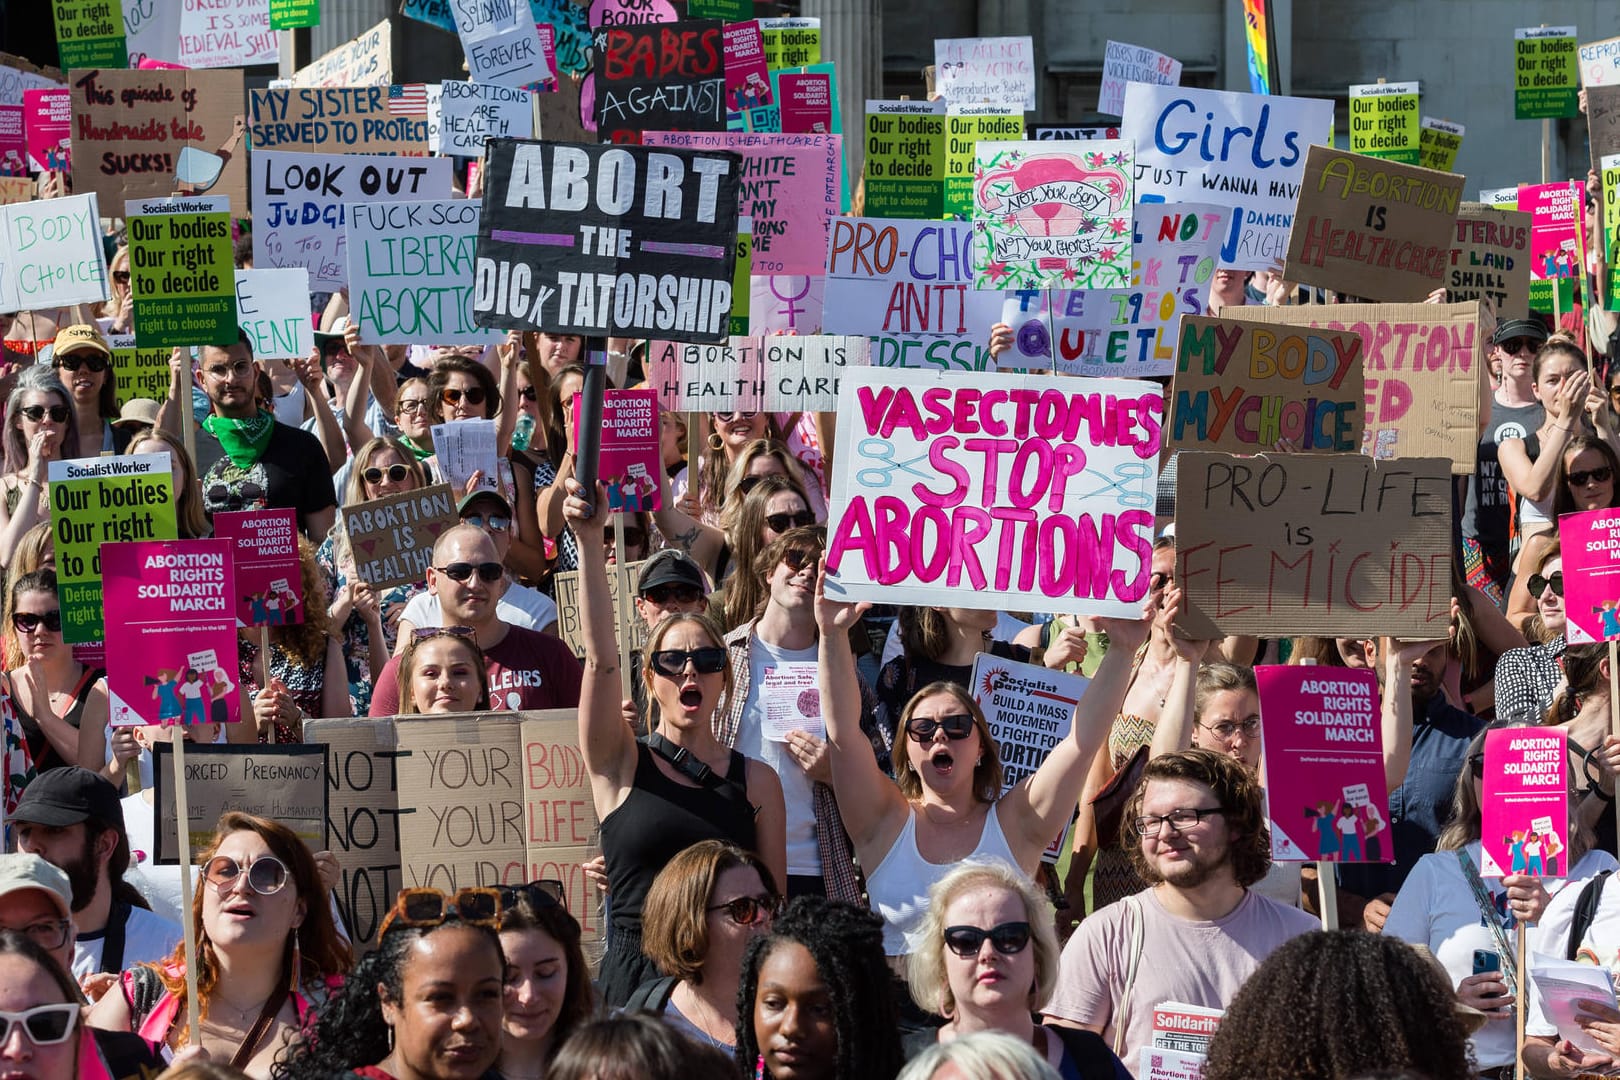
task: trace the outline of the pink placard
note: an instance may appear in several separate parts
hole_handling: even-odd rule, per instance
[[[778,76],[778,88],[780,92],[780,125],[783,133],[810,134],[826,134],[832,131],[832,92],[830,76],[824,73],[783,73]]]
[[[757,20],[725,24],[723,37],[725,60],[726,100],[728,110],[735,112],[772,104],[773,98],[760,25]]]
[[[1261,704],[1264,783],[1268,805],[1273,860],[1285,861],[1392,862],[1395,854],[1388,830],[1389,814],[1376,676],[1369,670],[1292,665],[1255,668]]]
[[[1523,874],[1534,877],[1559,877],[1568,869],[1563,855],[1568,846],[1569,819],[1566,733],[1560,728],[1509,727],[1490,730],[1486,736],[1482,800],[1482,876],[1489,877]]]
[[[653,389],[605,390],[603,400],[602,429],[598,475],[608,492],[608,508],[614,512],[651,511],[662,509],[658,477],[662,466],[657,391]],[[573,422],[577,443],[581,395],[575,395]]]
[[[24,108],[21,104],[13,105],[0,105],[0,176],[28,176],[27,155],[27,144],[25,131]]]
[[[270,626],[304,623],[305,613],[295,510],[289,508],[218,513],[213,520],[215,536],[235,542],[236,618],[241,626]]]
[[[1566,515],[1559,519],[1567,640],[1571,643],[1592,643],[1620,638],[1620,512],[1611,508]]]
[[[1584,199],[1578,184],[1574,182],[1557,183],[1525,186],[1518,189],[1518,209],[1533,215],[1531,239],[1531,275],[1533,280],[1577,277],[1579,272],[1576,236],[1576,227],[1585,228]]]
[[[103,544],[101,550],[106,620],[106,662],[111,721],[116,726],[239,721],[240,704],[235,592],[232,540],[212,539]]]
[[[44,171],[68,171],[71,167],[71,120],[72,110],[71,89],[63,88],[24,91],[24,119],[28,154],[35,168]]]

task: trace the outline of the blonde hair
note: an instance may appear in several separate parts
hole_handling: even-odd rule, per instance
[[[716,622],[707,614],[695,612],[672,612],[663,617],[649,633],[642,651],[644,659],[642,676],[650,704],[654,702],[653,685],[655,674],[651,661],[652,654],[661,650],[663,640],[676,627],[685,623],[695,623],[711,641],[714,647],[726,648],[724,634]],[[723,669],[724,692],[715,709],[717,715],[727,708],[734,691],[734,681],[728,655],[728,662]],[[647,724],[649,732],[656,732],[661,724],[662,715],[650,706]]]
[[[211,532],[209,521],[203,509],[198,473],[193,460],[181,438],[159,428],[144,428],[138,430],[129,443],[130,448],[146,440],[159,441],[167,447],[171,456],[171,466],[183,466],[188,479],[182,484],[177,477],[173,482],[175,496],[178,533],[182,539],[206,538]]]
[[[981,758],[974,770],[974,795],[982,801],[993,804],[1000,798],[1003,782],[1003,770],[998,747],[981,709],[966,690],[958,684],[946,681],[936,681],[920,689],[905,706],[895,733],[896,751],[893,755],[896,783],[907,799],[913,801],[922,798],[922,780],[912,765],[902,742],[910,738],[907,728],[919,704],[930,697],[945,693],[954,698],[972,718],[974,727],[980,736]]]

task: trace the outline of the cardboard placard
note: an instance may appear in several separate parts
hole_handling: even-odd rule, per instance
[[[1448,304],[1489,298],[1493,301],[1498,317],[1504,319],[1528,318],[1531,263],[1531,215],[1511,210],[1501,210],[1479,203],[1463,202],[1460,206],[1445,280]]]
[[[392,49],[390,20],[385,19],[368,30],[295,72],[292,77],[292,87],[337,87],[371,85],[387,86],[392,83]]]
[[[29,158],[34,168],[43,171],[67,171],[71,169],[71,119],[72,109],[71,92],[67,87],[24,91],[24,119]]]
[[[1350,152],[1411,165],[1419,165],[1420,143],[1419,108],[1420,84],[1415,82],[1350,85],[1348,92],[1349,132]]]
[[[1283,274],[1284,278],[1382,302],[1421,301],[1441,283],[1448,265],[1452,233],[1461,202],[1464,177],[1318,146],[1310,147]]]
[[[489,138],[530,138],[533,134],[533,113],[529,91],[493,84],[446,80],[441,83],[440,104],[440,123],[436,148],[439,154],[468,157],[480,157]]]
[[[490,145],[486,159],[484,213],[479,230],[473,318],[480,326],[596,336],[624,336],[707,342],[721,341],[728,335],[738,216],[739,158],[732,153],[502,140]]]
[[[113,351],[112,368],[116,381],[115,400],[120,408],[130,400],[140,398],[161,402],[166,399],[171,380],[169,366],[172,350],[166,347],[138,349],[133,335],[108,335],[108,342]]]
[[[1620,82],[1592,87],[1587,90],[1587,102],[1586,119],[1591,157],[1591,169],[1596,170],[1601,169],[1601,159],[1620,152]]]
[[[1132,81],[1163,85],[1179,85],[1182,68],[1181,62],[1169,56],[1144,47],[1108,40],[1106,44],[1097,111],[1107,115],[1120,116],[1123,112],[1126,85]]]
[[[65,68],[111,67],[122,68],[129,64],[120,6],[99,0],[53,0],[48,7],[53,15],[60,63]]]
[[[34,193],[34,183],[32,179],[26,176],[15,177],[5,176],[0,176],[0,206],[4,206],[31,201]]]
[[[73,93],[72,172],[75,193],[100,195],[106,208],[122,208],[127,200],[165,198],[175,194],[225,196],[238,214],[248,208],[243,77],[241,69],[197,70],[116,70],[105,68],[73,71],[70,86]]]
[[[1481,804],[1481,877],[1499,878],[1511,874],[1552,878],[1563,877],[1570,867],[1566,853],[1571,843],[1569,803],[1567,734],[1562,728],[1497,727],[1486,732]]]
[[[1580,45],[1577,51],[1581,85],[1589,90],[1598,87],[1620,82],[1620,36]]]
[[[291,509],[269,509],[251,511],[223,512],[213,515],[215,537],[233,541],[236,596],[235,607],[238,626],[246,627],[273,626],[300,624],[305,621],[304,594],[301,570],[296,511]]]
[[[1566,639],[1572,644],[1615,640],[1620,637],[1620,515],[1610,508],[1561,516],[1558,522],[1561,543],[1565,609],[1567,621]]]
[[[1273,448],[1281,438],[1288,440],[1301,452],[1358,452],[1363,441],[1365,391],[1360,334],[1287,325],[1263,325],[1221,318],[1188,315],[1182,318],[1166,440],[1173,448],[1255,453]]]
[[[226,811],[254,814],[288,826],[312,852],[326,850],[329,809],[325,746],[306,744],[279,745],[191,744],[186,749],[185,771],[191,851],[207,850],[216,824]],[[178,865],[179,853],[171,742],[153,743],[154,832],[152,862],[156,865]]]
[[[1530,119],[1574,117],[1578,112],[1578,92],[1581,85],[1581,64],[1577,49],[1578,31],[1576,26],[1543,27],[1515,29],[1515,119]]]
[[[644,131],[724,131],[726,127],[725,95],[726,77],[723,23],[716,19],[692,19],[674,23],[598,26],[592,39],[600,61],[595,77],[595,117],[599,135],[606,141],[634,141]]]
[[[271,28],[269,6],[266,0],[182,0],[179,28],[180,36],[178,61],[182,66],[195,69],[238,67],[278,63],[279,43],[276,31]]]
[[[309,356],[315,349],[308,270],[302,267],[285,269],[237,270],[234,275],[236,324],[250,339],[255,359],[291,359]]]
[[[131,201],[126,207],[129,247],[130,286],[136,339],[141,346],[227,345],[238,340],[235,297],[234,250],[229,204],[221,197],[178,200]]]
[[[431,564],[432,549],[440,533],[459,522],[454,491],[446,483],[340,508],[338,522],[347,533],[356,564],[356,576],[379,591],[424,580],[427,567]]]
[[[1373,670],[1294,665],[1256,667],[1264,748],[1262,763],[1273,861],[1394,862],[1395,856],[1382,743],[1379,687]]]
[[[935,91],[950,104],[988,104],[1021,111],[1033,111],[1036,107],[1036,85],[1034,46],[1031,36],[934,39],[934,52],[936,76]]]
[[[1147,589],[1163,396],[1158,386],[1143,382],[995,374],[949,375],[911,369],[864,369],[846,371],[841,388],[827,555],[826,593],[841,599],[1015,610],[1077,612],[1137,617]]]
[[[414,804],[400,805],[394,722],[363,717],[355,719],[310,719],[303,725],[307,743],[321,746],[326,756],[327,798],[327,845],[341,865],[336,900],[351,941],[362,952],[374,947],[380,926],[402,885],[399,845],[400,815],[414,813]]]
[[[254,151],[271,150],[312,153],[425,154],[429,151],[424,97],[408,94],[408,86],[372,85],[323,88],[274,88],[250,92],[249,134]]]
[[[1532,215],[1530,308],[1535,312],[1571,311],[1579,272],[1579,233],[1587,229],[1583,185],[1576,180],[1557,183],[1521,186],[1518,191],[1518,210]]]
[[[108,298],[106,257],[101,238],[98,201],[94,193],[60,198],[10,204],[0,209],[0,311],[41,310],[81,303],[97,303]]]
[[[1391,635],[1411,639],[1443,638],[1450,616],[1451,519],[1450,462],[1436,457],[1379,461],[1363,455],[1268,454],[1249,457],[1186,450],[1179,455],[1176,487],[1177,581],[1186,591],[1186,607],[1176,625],[1192,638],[1213,639],[1227,634],[1357,636]]]
[[[1366,390],[1364,451],[1380,459],[1443,456],[1452,460],[1452,471],[1462,476],[1474,472],[1481,409],[1488,409],[1487,348],[1488,335],[1482,304],[1472,302],[1457,304],[1383,304],[1309,305],[1285,307],[1251,306],[1224,309],[1230,316],[1250,322],[1289,323],[1361,334],[1364,344],[1363,362]]]
[[[1452,172],[1466,130],[1463,124],[1424,116],[1420,122],[1419,151],[1418,163],[1421,167],[1442,172]]]
[[[639,580],[645,562],[634,562],[626,565],[624,576],[628,587],[622,597],[618,590],[619,575],[614,566],[609,566],[607,575],[610,599],[615,613],[614,630],[616,643],[627,630],[631,637],[626,651],[635,652],[644,648],[649,629],[634,605],[636,584]],[[579,571],[555,573],[555,596],[558,612],[557,634],[579,658],[584,659],[586,646],[579,604]]]
[[[473,285],[476,247],[481,213],[479,203],[461,199],[435,201],[350,205],[345,229],[351,311],[364,341],[373,344],[475,344],[498,341],[502,334],[473,322]]]

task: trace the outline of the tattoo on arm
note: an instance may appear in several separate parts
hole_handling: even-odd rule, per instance
[[[675,546],[686,552],[690,552],[696,540],[700,534],[700,527],[695,526],[684,532],[667,536],[668,541]]]

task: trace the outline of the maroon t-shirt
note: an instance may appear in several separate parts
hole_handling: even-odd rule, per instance
[[[505,638],[500,643],[485,651],[492,709],[514,711],[578,707],[582,678],[582,665],[558,637],[509,624]],[[399,656],[390,659],[376,681],[369,709],[371,717],[395,716],[400,713],[400,691],[398,683]]]

